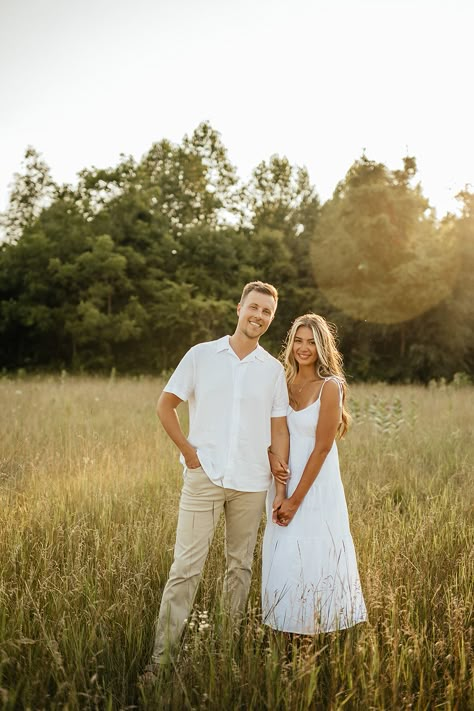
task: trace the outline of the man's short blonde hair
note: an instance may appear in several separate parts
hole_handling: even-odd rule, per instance
[[[246,297],[250,292],[255,291],[271,296],[275,302],[275,310],[278,303],[278,292],[276,288],[271,284],[260,281],[253,281],[248,283],[244,286],[240,300],[240,303],[243,303]]]

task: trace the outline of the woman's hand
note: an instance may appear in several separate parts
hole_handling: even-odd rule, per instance
[[[288,467],[288,463],[283,460],[277,455],[274,454],[270,451],[268,451],[268,456],[273,477],[274,476],[275,480],[282,484],[286,484],[290,476],[290,472]]]
[[[295,503],[295,502],[291,497],[283,500],[276,512],[276,523],[281,526],[286,527],[291,521],[299,508],[299,504]]]

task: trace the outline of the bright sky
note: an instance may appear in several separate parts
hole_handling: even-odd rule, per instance
[[[416,157],[424,192],[440,216],[455,207],[454,195],[467,183],[474,189],[474,103],[472,97],[474,58],[474,0],[79,0],[0,0],[0,210],[7,206],[8,185],[21,164],[26,145],[33,145],[48,163],[57,182],[74,182],[81,168],[116,166],[121,152],[139,158],[157,141],[166,138],[178,142],[205,119],[218,131],[241,177],[246,179],[257,164],[275,153],[286,155],[292,164],[305,165],[322,200],[326,199],[364,149],[369,158],[398,169],[406,152]]]

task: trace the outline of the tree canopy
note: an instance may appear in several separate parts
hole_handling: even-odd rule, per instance
[[[9,205],[1,220],[6,238],[0,247],[0,365],[5,369],[65,369],[76,371],[160,372],[172,368],[192,344],[232,332],[236,318],[235,309],[244,283],[258,278],[278,287],[280,298],[276,319],[261,343],[277,355],[293,318],[307,311],[317,311],[337,325],[348,374],[353,378],[424,381],[474,369],[473,309],[474,295],[474,195],[467,190],[460,194],[461,214],[439,221],[416,181],[416,160],[406,155],[401,169],[393,170],[364,156],[355,161],[328,201],[322,205],[304,167],[291,165],[285,157],[275,155],[257,165],[247,184],[240,180],[217,131],[206,121],[177,145],[163,138],[139,160],[124,155],[115,167],[83,169],[75,186],[54,184],[47,165],[33,147],[27,148],[21,172],[15,175]]]

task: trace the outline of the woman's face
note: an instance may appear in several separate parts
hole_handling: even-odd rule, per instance
[[[318,356],[313,334],[312,329],[307,326],[299,326],[295,335],[292,352],[297,363],[301,366],[314,364],[317,362]]]

